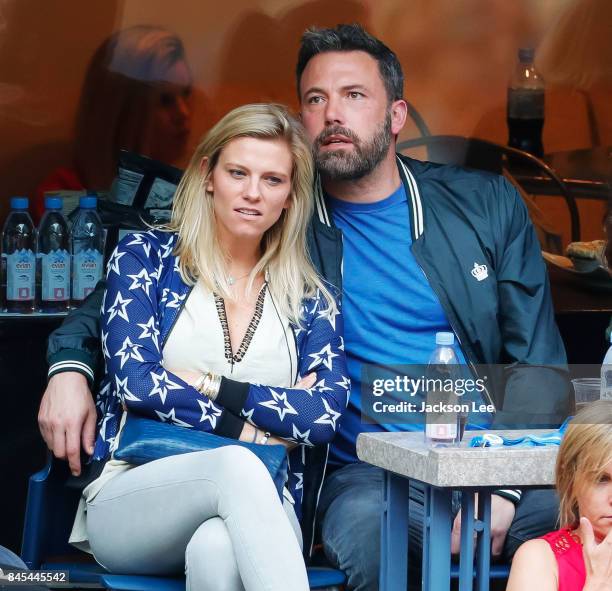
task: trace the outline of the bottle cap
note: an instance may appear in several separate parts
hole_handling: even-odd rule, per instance
[[[20,210],[27,210],[29,206],[29,199],[26,197],[21,197],[17,196],[10,199],[10,205],[11,209]]]
[[[454,345],[454,333],[450,332],[436,332],[436,345]]]
[[[535,55],[535,48],[519,48],[518,55],[520,62],[524,63],[533,62]]]
[[[63,206],[63,201],[62,197],[58,196],[45,196],[45,209],[50,210],[61,210]]]
[[[97,209],[97,196],[88,195],[86,196],[81,196],[79,200],[79,207],[83,209]]]

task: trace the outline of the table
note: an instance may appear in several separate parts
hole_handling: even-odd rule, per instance
[[[476,556],[476,590],[485,591],[489,589],[491,492],[501,487],[541,487],[554,485],[554,469],[558,447],[552,446],[513,448],[469,448],[468,443],[476,432],[467,431],[461,446],[456,448],[429,448],[424,441],[422,432],[388,433],[361,433],[357,440],[357,454],[360,460],[385,469],[384,510],[382,520],[380,591],[406,591],[408,578],[408,520],[409,478],[425,483],[425,512],[423,531],[423,589],[430,591],[449,591],[451,570],[452,490],[462,490],[461,552],[459,570],[459,591],[466,591],[473,588],[474,557]],[[510,433],[516,438],[522,431],[491,431],[499,434]],[[477,512],[474,500],[474,492],[479,492]],[[542,435],[550,430],[530,431]],[[476,545],[473,539],[474,531],[477,535]]]

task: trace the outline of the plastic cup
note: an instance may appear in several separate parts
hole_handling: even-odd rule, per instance
[[[578,378],[570,380],[573,385],[575,394],[576,408],[578,409],[589,403],[600,399],[601,378]]]

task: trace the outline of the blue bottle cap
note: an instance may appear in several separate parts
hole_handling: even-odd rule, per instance
[[[436,332],[436,345],[454,345],[454,333],[450,332]]]
[[[45,209],[50,210],[61,210],[63,206],[63,201],[62,197],[58,196],[45,196]]]
[[[86,196],[81,196],[79,200],[79,207],[83,209],[97,209],[97,196],[88,195]]]
[[[532,62],[535,56],[535,48],[521,48],[518,52],[519,59],[521,63],[525,63]]]
[[[18,210],[27,210],[29,206],[29,199],[26,197],[17,197],[19,196],[10,198],[10,205],[11,209]]]

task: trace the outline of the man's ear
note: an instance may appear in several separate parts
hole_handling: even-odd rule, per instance
[[[208,172],[209,157],[204,156],[200,163],[200,172],[203,178],[205,178]],[[213,192],[213,188],[212,175],[210,175],[206,183],[205,188],[206,191],[211,193]]]
[[[390,110],[391,116],[391,131],[394,136],[396,136],[400,133],[404,126],[406,122],[407,116],[407,104],[405,100],[401,99],[392,102]]]

